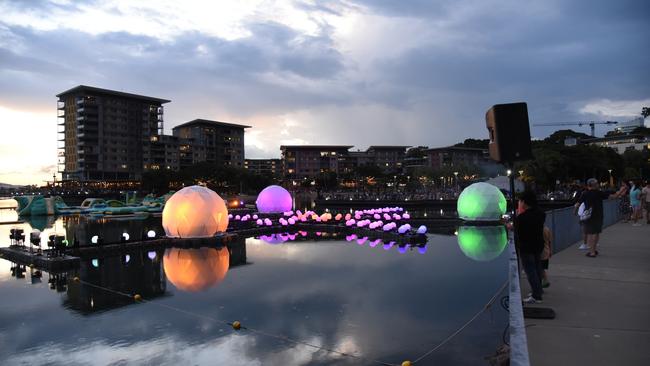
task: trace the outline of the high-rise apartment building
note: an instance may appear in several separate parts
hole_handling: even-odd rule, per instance
[[[81,85],[58,94],[59,156],[59,170],[64,180],[95,181],[137,180],[141,178],[149,145],[153,136],[163,135],[163,104],[170,102],[169,100]]]
[[[186,143],[181,143],[181,167],[185,164],[182,162],[189,162],[189,156],[192,156],[193,163],[205,161],[222,165],[244,168],[244,135],[245,129],[252,127],[244,125],[201,119],[196,119],[177,126],[173,128],[173,135]]]

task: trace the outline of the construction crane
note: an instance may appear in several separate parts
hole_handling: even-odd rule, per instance
[[[582,122],[580,121],[578,122],[572,122],[550,123],[534,124],[531,126],[579,126],[588,125],[591,129],[591,137],[595,137],[595,124],[611,125],[618,124],[618,121],[586,121]]]

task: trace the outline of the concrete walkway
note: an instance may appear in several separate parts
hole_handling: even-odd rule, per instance
[[[601,237],[599,248],[600,255],[596,258],[585,257],[585,251],[578,250],[578,244],[574,245],[551,257],[549,272],[550,287],[545,290],[543,307],[552,307],[556,313],[556,318],[551,320],[525,319],[531,364],[535,366],[552,365],[627,365],[650,365],[650,225],[635,227],[628,223],[619,223],[605,229]],[[529,293],[529,287],[525,277],[522,281],[522,294]]]

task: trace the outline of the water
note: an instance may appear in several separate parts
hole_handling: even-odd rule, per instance
[[[43,272],[39,279],[35,270],[26,267],[22,276],[11,262],[0,260],[0,361],[3,365],[24,364],[179,364],[306,365],[368,364],[368,360],[357,360],[244,330],[237,332],[219,321],[241,321],[243,325],[275,335],[391,363],[415,359],[451,334],[479,311],[507,278],[507,255],[501,245],[491,245],[494,235],[483,236],[489,242],[471,241],[473,236],[462,236],[461,247],[456,236],[429,235],[427,249],[386,247],[381,243],[342,236],[292,233],[258,238],[250,238],[229,244],[228,248],[133,250],[116,255],[83,258],[79,272],[55,275]],[[425,364],[486,364],[484,357],[493,354],[501,342],[508,315],[497,303],[480,316],[465,331],[420,363]],[[77,218],[58,218],[49,229],[71,236],[89,235],[100,230],[104,236],[117,235],[126,227],[132,234],[159,225],[160,219],[99,223]],[[127,297],[72,281],[74,276],[93,284],[129,293],[138,293],[151,302],[137,303]],[[8,227],[0,226],[2,242],[6,244]]]

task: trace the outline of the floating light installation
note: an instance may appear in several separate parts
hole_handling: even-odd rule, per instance
[[[479,182],[471,185],[464,189],[460,195],[457,202],[457,207],[458,215],[461,219],[471,221],[498,221],[506,211],[507,204],[504,196],[498,188],[488,183]]]
[[[281,213],[291,211],[292,205],[292,198],[290,193],[282,187],[276,185],[272,185],[267,187],[259,193],[256,203],[259,213]]]
[[[225,203],[217,193],[205,187],[197,186],[186,187],[175,193],[168,199],[163,210],[162,219],[162,225],[168,237],[192,238],[195,237],[208,237],[212,236],[218,232],[222,232],[226,230],[228,225],[228,213]]]

